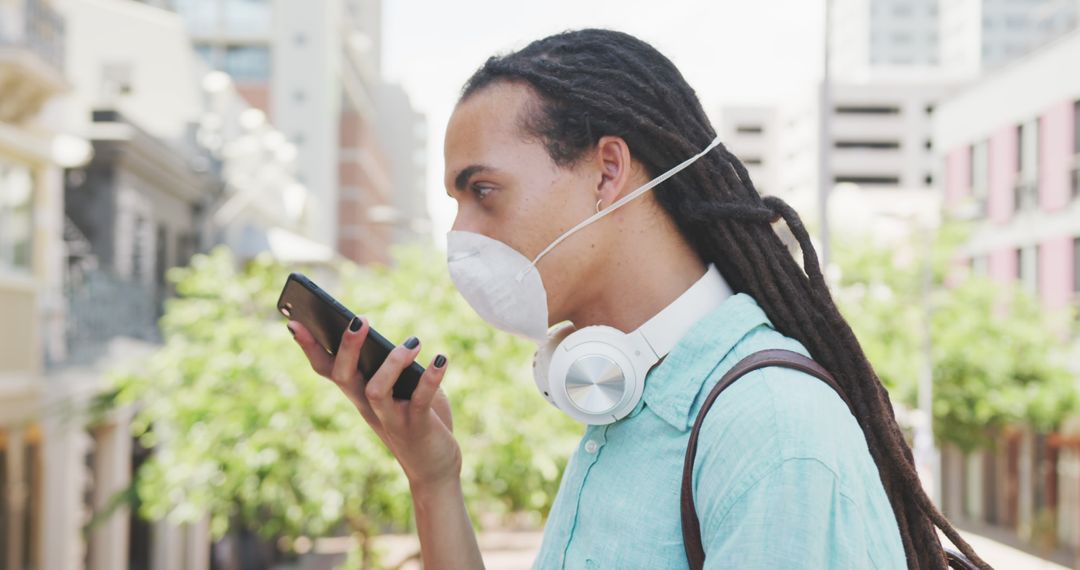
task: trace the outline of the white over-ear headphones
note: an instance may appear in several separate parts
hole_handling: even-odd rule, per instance
[[[730,289],[714,265],[710,264],[705,274],[673,302],[633,332],[625,333],[610,326],[596,325],[577,330],[571,323],[566,323],[551,331],[547,342],[538,349],[533,358],[534,379],[543,396],[557,408],[579,421],[594,425],[608,424],[621,419],[634,409],[642,395],[646,376],[651,368],[670,351],[695,323],[731,295]]]

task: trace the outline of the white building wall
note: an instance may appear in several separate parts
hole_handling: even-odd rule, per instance
[[[274,5],[274,30],[272,42],[271,105],[275,125],[297,144],[299,150],[297,172],[299,181],[310,190],[312,206],[307,235],[328,246],[336,249],[338,221],[336,216],[338,203],[339,125],[342,91],[341,65],[342,43],[340,24],[342,8],[339,0],[328,0],[321,2],[296,2],[289,0],[275,0]]]
[[[938,175],[933,150],[926,145],[932,140],[931,118],[936,110],[935,103],[953,88],[949,82],[917,84],[876,82],[865,84],[835,84],[832,89],[832,111],[830,119],[830,170],[832,179],[860,178],[889,180],[875,183],[867,181],[862,186],[892,188],[925,188],[931,186]],[[777,181],[781,195],[802,196],[816,193],[818,188],[819,116],[820,101],[816,93],[806,95],[810,90],[804,90],[804,95],[783,103],[777,111],[777,146],[779,169],[771,174]]]
[[[958,90],[937,108],[932,130],[934,139],[941,149],[946,150],[987,138],[1002,125],[1022,123],[1042,113],[1050,105],[1080,93],[1080,73],[1063,72],[1075,68],[1080,58],[1080,31],[1075,31],[1040,49],[1038,56],[1025,59],[1022,65],[1010,65],[984,75],[978,84]],[[986,117],[993,117],[994,121],[988,121]]]
[[[126,0],[58,0],[66,18],[67,63],[66,72],[73,88],[69,94],[67,125],[79,132],[86,132],[91,120],[89,110],[102,105],[116,109],[151,134],[167,140],[182,139],[186,122],[196,120],[201,110],[199,79],[193,62],[191,45],[182,19],[175,14]],[[92,46],[92,49],[72,49],[72,46]],[[127,84],[127,92],[118,91],[122,84]]]
[[[857,78],[865,76],[870,60],[870,0],[832,0],[830,46],[831,72],[838,77]]]
[[[940,18],[939,24],[941,41],[940,45],[942,66],[960,77],[972,77],[978,74],[981,65],[982,13],[983,0],[950,0],[941,3],[939,8]]]
[[[777,132],[776,109],[772,107],[732,107],[721,108],[718,132],[724,145],[742,161],[759,193],[770,194],[778,192],[776,174],[780,168],[777,144]]]

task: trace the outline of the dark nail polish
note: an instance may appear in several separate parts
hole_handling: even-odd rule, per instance
[[[291,325],[287,324],[287,328],[292,336],[295,338],[296,334]]]
[[[359,331],[362,326],[362,322],[359,317],[354,317],[350,323],[349,327],[350,331],[355,332]]]
[[[446,361],[446,357],[440,353],[435,359],[433,364],[435,368],[441,368],[445,365]]]
[[[411,336],[405,341],[404,346],[409,349],[413,349],[419,345],[419,340],[416,336]]]

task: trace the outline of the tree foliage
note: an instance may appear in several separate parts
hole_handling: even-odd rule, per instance
[[[275,303],[289,271],[297,270],[261,256],[240,269],[227,249],[222,248],[195,257],[189,267],[170,270],[168,277],[176,285],[177,297],[168,301],[160,323],[165,345],[137,372],[117,376],[118,402],[138,406],[133,427],[141,442],[155,451],[136,477],[144,516],[189,521],[209,515],[215,537],[237,528],[255,529],[267,537],[323,536],[347,529],[362,539],[383,530],[412,528],[407,481],[394,459],[335,385],[315,374],[289,335]],[[425,366],[438,351],[448,355],[449,367],[444,385],[453,406],[455,433],[464,451],[463,483],[472,513],[530,513],[537,523],[549,510],[566,460],[581,428],[545,403],[532,385],[530,363],[533,345],[494,330],[476,316],[451,285],[443,257],[434,251],[411,248],[396,250],[394,266],[362,268],[346,263],[309,275],[394,342],[415,334],[423,342],[418,362]]]
[[[948,223],[940,232],[886,245],[865,239],[845,239],[837,245],[837,261],[842,274],[834,289],[841,308],[858,336],[872,364],[895,399],[910,407],[915,407],[919,375],[925,362],[925,334],[928,330],[934,391],[933,410],[936,439],[951,442],[968,451],[989,444],[995,429],[1011,423],[1024,423],[1043,431],[1054,429],[1076,406],[1075,381],[1064,365],[1068,314],[1049,314],[1032,295],[1019,286],[999,284],[986,277],[958,271],[954,253],[966,234],[962,226]],[[924,267],[922,255],[929,255],[929,263]]]

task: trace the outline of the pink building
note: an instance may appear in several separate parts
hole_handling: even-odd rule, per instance
[[[979,226],[961,254],[973,271],[1005,283],[1016,283],[1030,291],[1051,311],[1080,304],[1080,71],[1080,32],[1073,32],[955,91],[935,108],[932,145],[943,157],[945,206],[955,212],[975,213]],[[943,456],[943,508],[951,518],[1012,529],[1021,541],[1045,544],[1046,539],[1075,556],[1080,550],[1080,418],[1073,418],[1056,434],[1038,434],[1020,426],[1004,435],[996,449],[965,455],[946,447]],[[1080,382],[1080,349],[1070,362]]]
[[[965,252],[974,270],[1005,282],[1018,281],[1035,293],[1050,310],[1076,303],[1080,289],[1080,119],[1080,74],[1064,71],[1080,67],[1080,34],[1073,33],[957,92],[938,107],[935,119],[935,147],[944,152],[946,205],[953,209],[974,209],[984,222]]]

